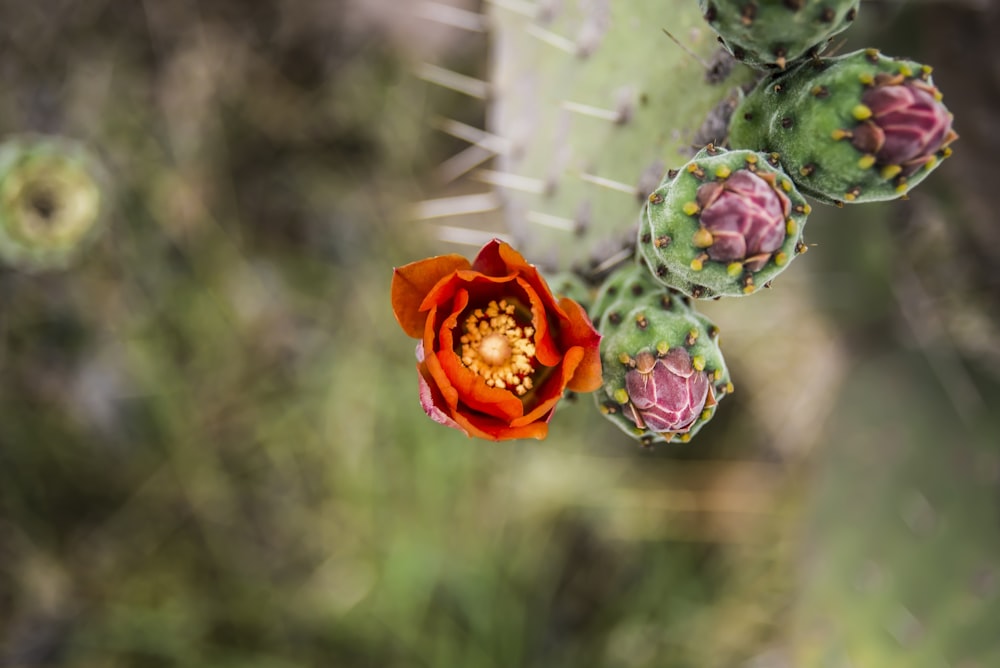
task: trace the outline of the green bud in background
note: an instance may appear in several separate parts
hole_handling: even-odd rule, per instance
[[[34,135],[14,136],[0,144],[0,260],[9,265],[25,270],[40,270],[66,267],[74,255],[94,239],[102,227],[108,205],[105,172],[95,158],[80,142],[60,137]]]

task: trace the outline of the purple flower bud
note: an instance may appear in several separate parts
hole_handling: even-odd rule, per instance
[[[693,369],[690,354],[684,348],[675,348],[668,351],[665,356],[658,358],[648,351],[640,352],[636,357],[636,366],[626,374],[625,385],[629,400],[629,409],[624,412],[635,422],[636,426],[658,432],[680,433],[687,432],[706,406],[716,404],[707,373]]]
[[[901,82],[884,79],[865,91],[861,98],[862,103],[871,110],[872,115],[852,130],[852,143],[858,150],[875,156],[878,165],[900,165],[904,176],[911,174],[929,161],[934,154],[957,137],[952,128],[951,116],[943,104],[936,99],[937,92],[935,88],[921,81],[912,79]]]
[[[712,234],[712,244],[706,249],[710,259],[722,262],[743,261],[751,271],[758,271],[785,240],[786,222],[791,206],[788,197],[774,187],[772,174],[770,180],[745,169],[739,169],[723,181],[712,181],[699,187],[696,198],[701,211],[700,224]]]

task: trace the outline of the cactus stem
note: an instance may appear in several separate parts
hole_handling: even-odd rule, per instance
[[[622,317],[620,313],[616,311],[617,312],[612,312],[608,314],[609,321],[614,325],[620,324]]]
[[[665,356],[669,351],[669,345],[667,341],[661,340],[655,346],[658,356],[661,357]]]
[[[648,327],[648,320],[643,313],[637,314],[635,319],[636,325],[639,329],[644,330]]]
[[[636,187],[610,179],[586,173],[580,173],[579,176],[583,181],[602,187],[632,195],[633,197],[638,196],[639,192]]]
[[[878,49],[874,48],[869,48],[865,50],[865,55],[868,60],[873,63],[877,63],[879,61],[880,53]]]
[[[664,201],[663,195],[657,192],[653,192],[655,193],[650,194],[648,198],[649,203],[653,205],[658,205],[663,203]]]
[[[685,338],[685,345],[688,347],[692,347],[699,337],[699,332],[695,329],[691,329],[688,333]]]
[[[657,248],[662,248],[668,246],[672,241],[671,237],[665,235],[656,238],[653,242],[653,245]]]
[[[873,85],[875,79],[873,74],[866,72],[859,75],[859,80],[865,87]]]
[[[660,302],[661,306],[664,310],[669,310],[672,306],[672,301],[673,303],[672,297],[668,294],[664,294],[661,298]]]

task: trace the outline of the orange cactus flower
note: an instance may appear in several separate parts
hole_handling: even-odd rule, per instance
[[[464,431],[467,435],[496,441],[523,438],[545,439],[552,414],[565,389],[587,393],[601,386],[600,337],[580,304],[568,298],[556,299],[536,269],[508,244],[495,239],[484,246],[471,264],[459,254],[428,258],[395,269],[391,288],[392,306],[397,320],[407,335],[421,340],[416,349],[420,402],[427,415],[439,423]]]

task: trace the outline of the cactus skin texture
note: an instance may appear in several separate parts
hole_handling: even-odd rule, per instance
[[[784,68],[786,64],[806,56],[814,56],[820,53],[832,37],[849,27],[858,15],[859,0],[698,0],[705,19],[719,35],[719,40],[736,59],[758,69]]]
[[[863,202],[889,200],[901,197],[925,178],[952,151],[948,146],[958,135],[951,129],[951,117],[930,77],[931,68],[914,62],[885,56],[872,48],[840,57],[804,62],[795,68],[764,78],[735,111],[730,128],[730,144],[734,147],[774,152],[801,191],[825,203]]]
[[[751,151],[730,151],[709,145],[682,168],[670,172],[659,188],[651,194],[640,223],[638,249],[659,282],[694,298],[748,295],[768,283],[805,249],[801,234],[810,208],[786,174],[769,162],[769,156]]]
[[[721,85],[708,83],[701,65],[666,38],[660,30],[665,25],[705,60],[719,49],[714,34],[703,21],[694,0],[576,0],[556,2],[484,3],[490,11],[494,93],[487,118],[489,131],[509,142],[509,148],[498,155],[493,170],[473,175],[494,184],[502,199],[507,230],[514,245],[528,253],[531,261],[548,270],[587,269],[587,249],[598,263],[627,245],[645,198],[657,185],[670,165],[690,157],[696,134],[707,114],[736,87],[751,80],[752,71],[741,67]],[[525,13],[511,9],[523,4]],[[568,40],[563,49],[553,45]]]
[[[23,136],[10,139],[0,145],[0,260],[24,270],[38,270],[62,268],[100,231],[106,206],[106,178],[102,167],[82,144],[63,137]]]
[[[718,329],[709,320],[692,309],[683,295],[665,288],[652,279],[644,265],[628,265],[614,272],[603,285],[595,300],[594,313],[600,315],[601,351],[604,384],[595,395],[600,410],[605,416],[646,447],[658,442],[687,442],[713,417],[719,400],[734,389],[718,343]]]

